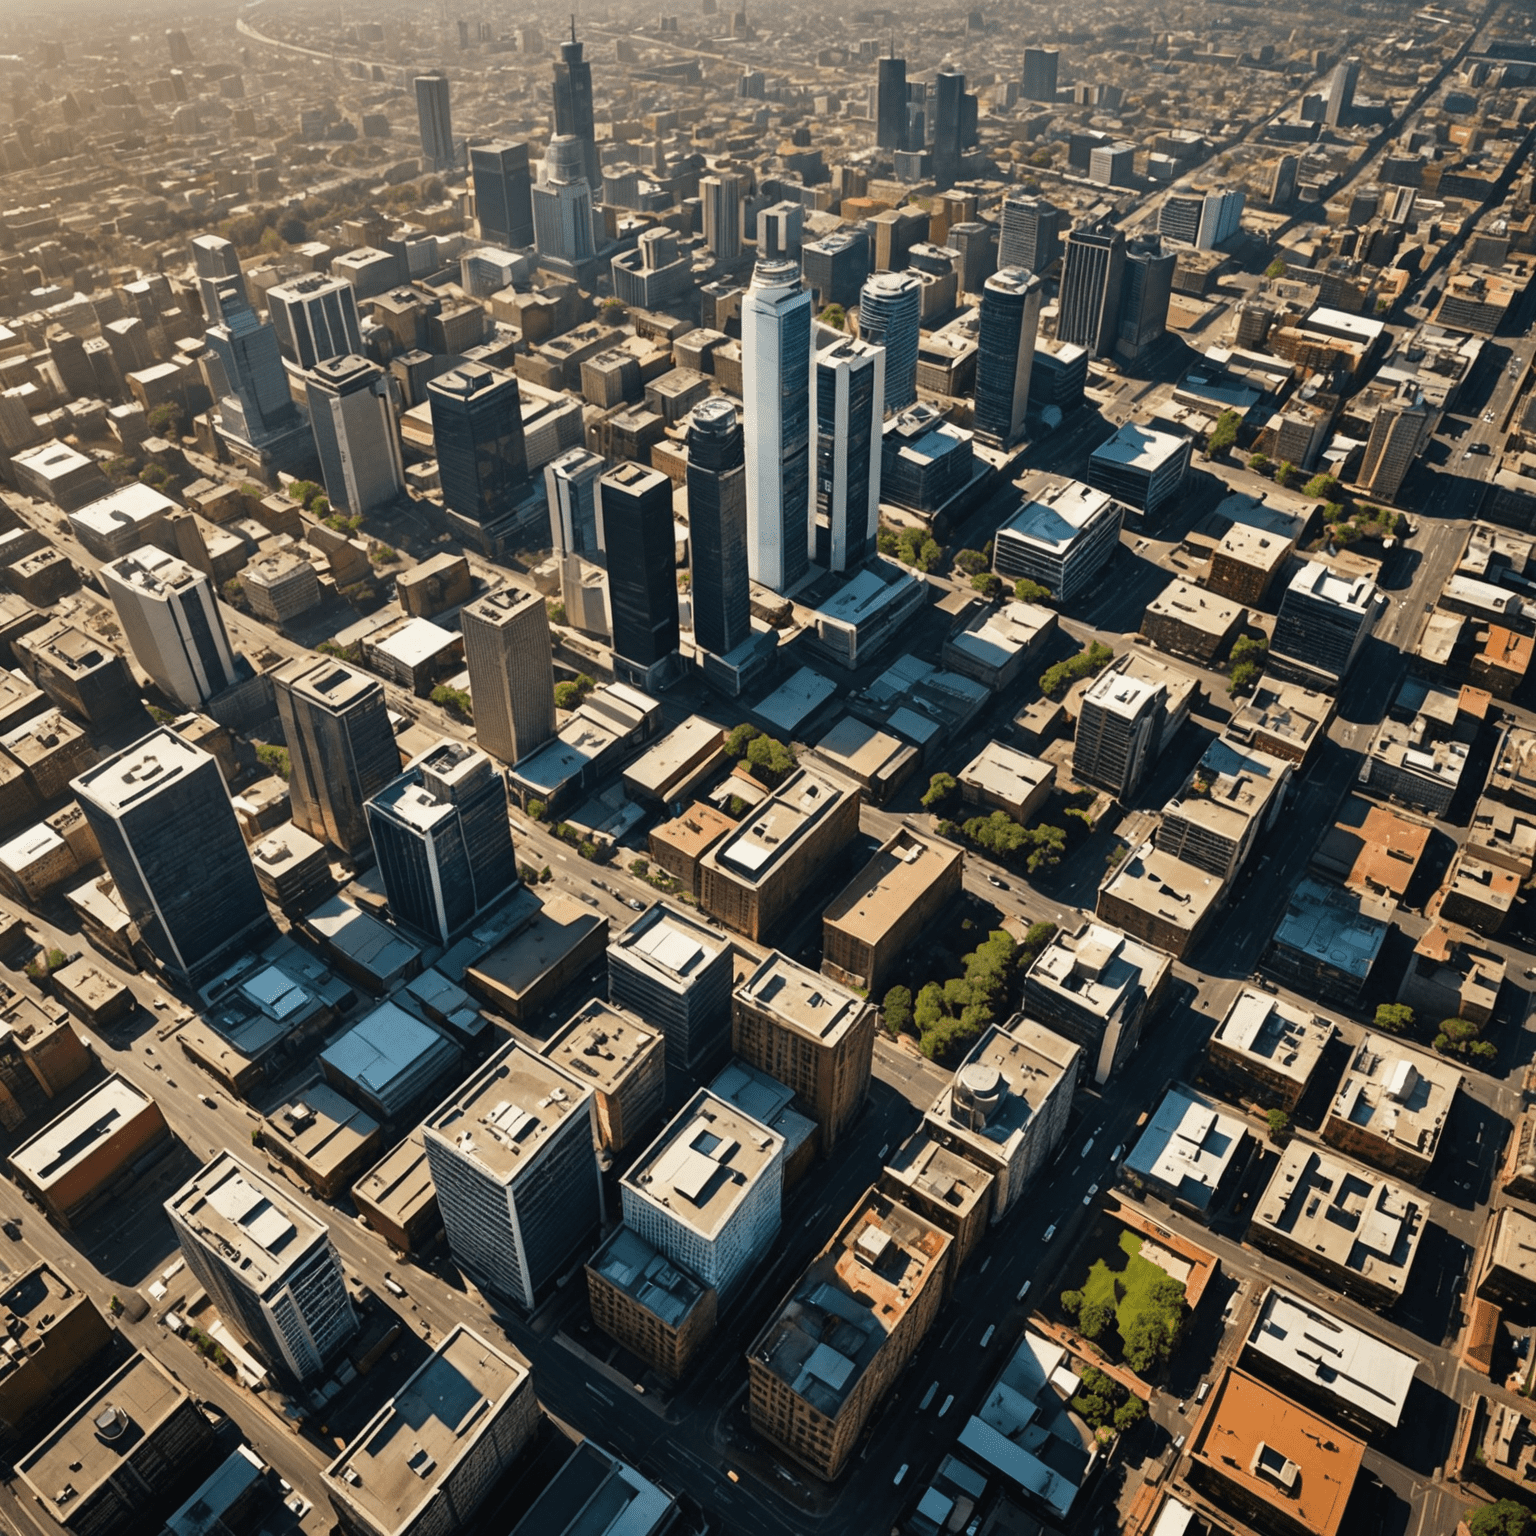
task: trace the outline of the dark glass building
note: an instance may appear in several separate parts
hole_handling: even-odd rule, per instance
[[[469,156],[475,196],[476,213],[482,239],[514,248],[530,247],[534,240],[531,194],[532,181],[527,143],[494,142],[471,146]]]
[[[603,476],[599,486],[607,552],[612,623],[612,646],[615,656],[646,669],[677,651],[679,630],[672,486],[669,477],[657,470],[628,461]]]
[[[908,148],[906,136],[908,95],[905,58],[888,57],[878,60],[877,91],[877,146],[882,149],[899,150]]]
[[[700,648],[718,655],[727,655],[750,636],[750,592],[747,549],[746,491],[743,431],[734,406],[721,397],[711,397],[693,410],[687,439],[688,461],[687,473],[692,606],[695,639]]]
[[[435,446],[445,506],[452,512],[483,525],[508,511],[527,486],[528,477],[518,385],[515,376],[477,363],[467,362],[428,383]]]
[[[1106,223],[1094,228],[1074,229],[1068,237],[1058,304],[1057,339],[1083,347],[1094,356],[1109,354],[1117,338],[1125,257],[1125,240],[1120,230]]]
[[[583,142],[585,178],[595,191],[601,188],[601,170],[595,136],[591,65],[583,60],[583,45],[575,39],[575,25],[573,17],[571,39],[560,46],[561,59],[554,65],[553,99],[554,109],[554,134],[575,136]]]
[[[1021,268],[1004,268],[984,282],[979,318],[974,424],[977,433],[1009,446],[1019,437],[1025,418],[1043,288],[1038,276]]]

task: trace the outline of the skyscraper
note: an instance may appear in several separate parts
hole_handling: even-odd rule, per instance
[[[527,144],[497,141],[470,146],[469,159],[474,190],[476,214],[482,239],[516,249],[534,244],[534,231],[531,198],[531,176]]]
[[[1030,272],[1045,273],[1061,254],[1062,228],[1066,221],[1064,211],[1045,199],[1022,193],[1011,193],[1003,201],[997,259],[998,268],[1022,268]]]
[[[599,455],[578,447],[569,449],[545,466],[544,475],[550,522],[552,548],[556,556],[579,555],[590,562],[603,565],[605,544],[597,485],[607,462]]]
[[[553,670],[548,618],[543,598],[536,592],[507,587],[475,600],[461,611],[461,625],[479,746],[503,763],[515,764],[554,736]]]
[[[1196,244],[1202,249],[1213,249],[1240,232],[1245,195],[1241,188],[1208,190],[1204,198]]]
[[[1106,355],[1112,348],[1117,334],[1125,254],[1124,234],[1106,221],[1094,227],[1075,229],[1068,235],[1058,306],[1057,339],[1084,347],[1092,355]]]
[[[1339,127],[1351,114],[1360,68],[1360,58],[1351,56],[1342,60],[1335,68],[1330,78],[1325,101],[1325,124],[1330,127]]]
[[[1165,335],[1176,259],[1176,253],[1163,251],[1160,238],[1154,235],[1135,239],[1127,243],[1116,352],[1131,361]]]
[[[221,323],[224,317],[217,295],[219,283],[232,280],[240,282],[243,295],[243,278],[237,249],[230,241],[218,235],[202,234],[191,240],[191,249],[204,316],[207,324]]]
[[[104,564],[99,576],[112,601],[135,661],[165,694],[186,709],[197,709],[239,679],[234,658],[210,580],[203,572],[151,545]]]
[[[1057,50],[1038,47],[1025,47],[1022,81],[1022,93],[1026,99],[1039,102],[1055,102],[1057,91],[1059,54]]]
[[[757,235],[758,253],[761,258],[774,257],[786,259],[799,259],[801,255],[804,207],[796,201],[785,200],[759,212],[757,218]]]
[[[870,241],[865,231],[845,228],[817,240],[805,241],[800,249],[804,283],[811,291],[818,307],[834,304],[847,308],[856,305],[860,288],[870,271]]]
[[[405,486],[398,427],[398,405],[395,382],[378,364],[356,354],[332,358],[314,365],[306,378],[311,424],[330,505],[348,515],[362,515],[395,499]]]
[[[423,157],[432,171],[443,172],[454,168],[455,158],[449,98],[449,80],[439,72],[417,76],[414,80]]]
[[[509,512],[527,485],[528,477],[518,386],[515,376],[471,361],[430,380],[428,387],[435,448],[445,506],[451,512],[483,525]]]
[[[792,590],[809,570],[811,303],[795,262],[758,262],[741,307],[742,352],[749,573],[754,580],[780,593]]]
[[[961,294],[978,294],[986,280],[997,268],[997,226],[988,222],[966,221],[951,225],[945,238],[949,247],[959,252],[960,258],[957,271],[958,289]]]
[[[305,655],[286,661],[270,674],[290,762],[289,790],[293,822],[312,836],[352,856],[371,847],[365,803],[399,775],[400,759],[381,683],[333,659]]]
[[[267,294],[268,314],[284,358],[306,371],[324,360],[363,352],[355,289],[345,279],[314,273],[271,288]]]
[[[258,451],[308,434],[307,427],[291,397],[275,330],[260,320],[229,283],[219,287],[219,302],[226,317],[223,323],[209,327],[206,336],[212,358],[210,372],[222,390],[218,403],[219,425],[226,434]]]
[[[886,414],[904,409],[916,401],[916,375],[920,330],[922,284],[912,272],[877,272],[864,283],[857,312],[860,337],[885,349],[884,410]]]
[[[560,60],[553,65],[554,135],[575,137],[582,145],[581,172],[592,191],[601,187],[601,170],[595,135],[591,65],[583,60],[583,45],[576,40],[573,17],[571,39],[560,45]]]
[[[1379,406],[1372,424],[1359,477],[1359,484],[1372,494],[1390,502],[1395,499],[1426,437],[1434,415],[1416,384],[1404,381],[1394,397]]]
[[[367,821],[392,917],[431,943],[449,944],[516,886],[519,877],[509,823],[505,780],[488,756],[464,743],[445,739],[417,759],[407,770],[366,803]]]
[[[189,1269],[231,1324],[254,1345],[267,1363],[300,1382],[320,1373],[359,1327],[337,1255],[325,1225],[270,1181],[227,1151],[219,1154],[164,1204]]]
[[[688,458],[687,475],[692,609],[695,641],[703,650],[724,656],[733,650],[751,635],[747,539],[747,500],[743,435],[735,407],[722,397],[716,395],[700,403],[692,413],[687,439]]]
[[[815,559],[834,573],[853,570],[873,553],[878,526],[886,356],[884,347],[820,327],[815,359],[813,433]]]
[[[965,77],[963,73],[946,69],[937,74],[935,82],[934,107],[933,161],[935,186],[941,191],[951,187],[959,179],[965,108]]]
[[[556,136],[548,144],[542,181],[531,189],[535,244],[540,255],[571,263],[586,261],[595,255],[592,224],[592,189],[584,174],[584,151],[582,141],[574,136]]]
[[[616,662],[620,659],[647,670],[678,651],[678,612],[672,484],[668,476],[653,468],[626,461],[602,477],[599,489],[605,538],[609,555],[609,590],[612,618],[612,651]]]
[[[162,726],[79,776],[70,785],[99,844],[120,900],[163,967],[190,986],[203,981],[270,921],[235,811],[216,759]]]
[[[1004,268],[985,281],[980,305],[975,402],[975,427],[978,434],[996,439],[1006,447],[1016,442],[1024,426],[1042,296],[1041,278],[1021,268]]]
[[[906,148],[907,99],[906,62],[904,58],[893,56],[879,59],[877,69],[877,147],[894,151]]]
[[[730,262],[740,258],[742,247],[741,207],[744,192],[744,180],[734,173],[727,172],[700,178],[699,187],[705,245],[721,261]]]

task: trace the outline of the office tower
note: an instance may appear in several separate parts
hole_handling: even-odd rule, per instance
[[[1022,268],[1004,268],[985,281],[979,318],[974,424],[978,434],[998,439],[1005,447],[1017,441],[1025,420],[1043,287],[1038,276]]]
[[[1349,117],[1352,110],[1361,62],[1358,57],[1351,56],[1341,61],[1335,68],[1330,78],[1325,103],[1325,122],[1328,127],[1338,127]]]
[[[809,570],[811,301],[793,262],[758,262],[742,302],[741,315],[749,576],[780,594],[794,589]]]
[[[530,1309],[596,1233],[601,1215],[600,1173],[593,1140],[593,1092],[514,1040],[500,1049],[422,1124],[423,1140],[449,1249],[456,1264],[482,1289]]]
[[[555,728],[552,655],[546,607],[539,593],[509,587],[477,599],[461,611],[461,628],[475,714],[477,742],[500,762],[515,764],[553,737]]]
[[[1273,208],[1287,203],[1295,196],[1300,160],[1296,154],[1281,154],[1276,161],[1270,185],[1268,201]]]
[[[1162,238],[1191,246],[1197,246],[1205,199],[1203,193],[1186,191],[1173,191],[1166,196],[1158,213],[1158,231]]]
[[[434,443],[445,506],[449,511],[483,525],[509,513],[526,488],[528,477],[519,392],[516,377],[475,362],[466,362],[428,382]]]
[[[877,67],[876,143],[879,148],[894,151],[907,148],[907,108],[908,96],[905,58],[892,56],[879,59]]]
[[[907,267],[910,252],[914,245],[927,241],[932,218],[924,208],[909,204],[900,208],[883,210],[870,220],[874,233],[873,270],[880,272],[900,272]]]
[[[307,434],[307,427],[291,397],[277,337],[272,325],[262,323],[248,306],[234,307],[232,284],[219,287],[219,302],[227,317],[223,323],[209,327],[205,335],[226,392],[219,401],[220,424],[227,433],[258,450],[290,435]]]
[[[469,160],[475,198],[475,207],[481,238],[514,249],[526,247],[535,242],[531,198],[532,184],[527,143],[494,142],[470,146]]]
[[[307,396],[311,422],[327,495],[333,508],[348,515],[362,515],[394,500],[403,491],[404,481],[394,380],[377,364],[355,354],[327,359],[315,365],[307,375]]]
[[[1276,617],[1270,651],[1271,665],[1285,680],[1296,681],[1332,692],[1348,672],[1374,626],[1381,607],[1375,584],[1369,578],[1340,575],[1322,561],[1310,561],[1297,573],[1284,594]]]
[[[1160,238],[1154,235],[1134,239],[1127,243],[1116,350],[1120,356],[1132,361],[1165,335],[1174,274],[1177,258],[1175,252],[1163,252]]]
[[[292,821],[311,836],[350,855],[372,850],[364,805],[398,776],[400,760],[383,687],[378,681],[334,659],[304,655],[285,662],[270,673],[290,764],[289,787]]]
[[[191,250],[203,312],[207,324],[220,323],[224,318],[217,294],[219,284],[239,281],[243,295],[243,278],[237,249],[230,241],[217,235],[203,234],[191,240]]]
[[[800,1104],[817,1121],[820,1152],[831,1153],[842,1134],[859,1114],[869,1089],[877,1015],[875,1004],[774,950],[735,991],[732,1003],[732,1049],[738,1057],[794,1090]]]
[[[1065,212],[1045,199],[1022,193],[1011,193],[1003,201],[996,263],[999,268],[1020,268],[1037,273],[1045,273],[1061,254],[1063,232],[1067,222]]]
[[[672,482],[663,472],[629,461],[604,474],[598,486],[608,561],[613,656],[647,670],[676,653],[678,646],[678,612]]]
[[[1240,232],[1245,195],[1241,188],[1209,191],[1204,195],[1196,242],[1200,249],[1214,249]]]
[[[164,1205],[188,1267],[228,1322],[247,1338],[267,1363],[300,1383],[322,1372],[359,1328],[340,1263],[326,1226],[302,1205],[227,1150],[206,1165]]]
[[[800,202],[782,201],[758,212],[756,234],[759,259],[773,258],[798,260],[801,256],[804,209]]]
[[[602,565],[605,559],[605,544],[598,490],[598,484],[607,462],[599,455],[579,447],[569,449],[545,466],[544,475],[550,522],[552,548],[556,556],[579,555],[588,561]]]
[[[212,585],[205,573],[155,547],[147,545],[100,567],[101,582],[113,604],[134,659],[163,693],[185,709],[201,709],[212,697],[235,684],[239,675]]]
[[[434,73],[417,76],[414,81],[423,158],[429,168],[437,173],[454,169],[455,158],[449,99],[450,91],[448,79],[443,74]]]
[[[987,278],[997,270],[998,230],[996,225],[980,221],[966,221],[950,225],[946,237],[949,247],[960,253],[956,277],[960,294],[979,294]]]
[[[886,353],[884,347],[819,326],[814,378],[812,459],[814,467],[813,536],[817,563],[838,574],[858,568],[874,551],[878,528]]]
[[[1068,236],[1058,305],[1057,340],[1084,347],[1091,355],[1105,355],[1112,349],[1117,333],[1126,244],[1121,231],[1106,222],[1094,228],[1074,229]]]
[[[592,224],[592,190],[584,175],[583,141],[570,135],[551,138],[545,158],[543,180],[531,189],[535,244],[540,255],[571,263],[592,259],[595,253]]]
[[[1422,393],[1413,382],[1404,382],[1394,397],[1380,405],[1372,424],[1358,481],[1371,495],[1390,502],[1395,499],[1421,447],[1428,438],[1433,414]]]
[[[241,948],[249,936],[268,927],[268,916],[242,832],[216,759],[163,726],[83,773],[70,785],[98,842],[121,901],[160,963],[180,980],[195,986]]]
[[[870,271],[870,249],[868,235],[862,230],[842,229],[818,240],[804,242],[801,251],[803,279],[818,309],[835,304],[849,309],[857,304],[859,291]]]
[[[1055,103],[1057,91],[1059,54],[1057,50],[1038,47],[1026,47],[1022,79],[1022,93],[1027,100]]]
[[[740,176],[728,172],[700,178],[699,190],[706,248],[722,262],[739,260],[742,250],[741,205],[744,192],[744,180]]]
[[[885,348],[884,414],[902,410],[916,402],[916,378],[923,284],[912,272],[877,272],[867,280],[861,292],[858,309],[858,329],[862,339]]]
[[[941,191],[951,187],[959,179],[965,109],[965,77],[963,73],[942,69],[935,79],[933,157],[935,186]]]
[[[166,38],[172,65],[186,65],[195,61],[184,32],[179,29],[167,29]]]
[[[1122,800],[1131,795],[1149,770],[1159,749],[1167,691],[1162,685],[1112,669],[1096,680],[1082,700],[1074,744],[1073,775],[1078,781],[1109,790]]]
[[[694,637],[699,648],[723,657],[751,636],[748,562],[746,477],[743,435],[735,407],[718,395],[702,402],[692,412],[687,439],[687,479],[689,522],[689,544]]]
[[[447,945],[517,885],[518,875],[509,822],[505,780],[485,752],[446,738],[414,761],[408,769],[366,803],[364,811],[394,920],[430,941]]]
[[[593,191],[601,186],[601,167],[595,137],[591,65],[583,60],[583,45],[575,39],[575,22],[572,18],[572,38],[560,45],[560,60],[553,65],[554,135],[574,137],[581,144],[580,173]]]
[[[781,1226],[785,1138],[704,1087],[700,1089],[631,1166],[620,1185],[624,1225],[727,1301],[765,1258]]]
[[[342,278],[313,273],[272,288],[267,295],[268,315],[284,358],[305,371],[326,360],[363,351],[355,288]]]
[[[1134,167],[1135,143],[1123,140],[1116,140],[1093,148],[1090,157],[1089,175],[1092,182],[1104,187],[1126,187],[1134,184]]]

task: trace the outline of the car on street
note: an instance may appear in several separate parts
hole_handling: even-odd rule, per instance
[[[1111,1155],[1110,1161],[1113,1163],[1118,1163],[1124,1153],[1125,1147],[1125,1143],[1119,1143],[1115,1148]]]
[[[1016,1301],[1022,1301],[1028,1293],[1033,1282],[1026,1280],[1021,1288],[1016,1295]]]
[[[1056,1232],[1056,1224],[1049,1225],[1042,1235],[1042,1243],[1048,1243],[1053,1239]]]
[[[1089,1206],[1099,1190],[1099,1184],[1093,1183],[1089,1187],[1084,1197],[1082,1202],[1084,1206]]]
[[[995,1324],[989,1324],[981,1338],[980,1343],[980,1347],[985,1348],[990,1342],[995,1330]]]
[[[985,877],[992,886],[1002,889],[1008,889],[1007,883],[1001,879],[989,873]]]
[[[953,1403],[954,1399],[953,1393],[945,1397],[945,1399],[938,1412],[938,1417],[942,1418],[946,1415]]]
[[[902,1483],[909,1469],[909,1463],[903,1463],[893,1478],[893,1485],[898,1486]]]

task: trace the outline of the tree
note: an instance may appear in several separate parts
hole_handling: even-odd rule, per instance
[[[628,868],[629,872],[639,878],[645,878],[649,873],[650,866],[649,861],[643,858],[637,858],[629,862]]]
[[[232,606],[243,611],[247,608],[243,582],[237,577],[231,577],[222,584],[220,591],[224,600]]]
[[[1250,471],[1261,475],[1269,473],[1273,466],[1268,456],[1261,452],[1255,452],[1250,456],[1247,466]]]
[[[1303,488],[1303,494],[1308,497],[1336,503],[1340,489],[1340,483],[1336,477],[1326,473],[1319,473],[1311,478]]]
[[[791,750],[775,738],[765,735],[757,735],[748,745],[746,757],[752,776],[770,788],[776,787],[795,767],[795,759]]]
[[[323,493],[323,486],[311,480],[303,479],[295,479],[289,483],[288,492],[290,498],[306,510],[310,510],[315,499]]]
[[[967,548],[959,551],[954,558],[955,567],[966,574],[973,576],[987,570],[989,563],[987,556],[983,552],[973,549]]]
[[[1021,577],[1015,582],[1014,595],[1019,602],[1038,603],[1049,601],[1052,596],[1050,589],[1046,586],[1030,579]]]
[[[1133,1395],[1128,1395],[1125,1401],[1115,1411],[1113,1419],[1114,1428],[1119,1432],[1126,1432],[1146,1416],[1146,1405],[1140,1397]]]
[[[1229,409],[1223,411],[1216,421],[1208,440],[1206,452],[1207,458],[1213,459],[1226,454],[1235,443],[1242,418],[1237,411]]]
[[[563,602],[555,601],[547,605],[547,616],[552,623],[563,625],[567,623],[567,612]]]
[[[1272,280],[1277,280],[1284,277],[1288,270],[1287,266],[1283,258],[1277,256],[1265,270],[1264,276]]]
[[[257,743],[255,749],[255,754],[259,762],[277,776],[285,780],[289,780],[291,773],[291,762],[289,753],[286,748],[275,744]]]
[[[1289,1114],[1283,1110],[1276,1108],[1268,1111],[1267,1122],[1270,1139],[1278,1145],[1285,1145],[1291,1138],[1291,1120]]]
[[[1090,1341],[1097,1341],[1116,1325],[1116,1310],[1113,1303],[1104,1299],[1084,1302],[1079,1314],[1078,1331]]]
[[[1299,476],[1300,472],[1295,465],[1287,461],[1281,461],[1274,473],[1274,477],[1277,483],[1283,487],[1290,487]]]
[[[173,481],[170,473],[159,463],[150,463],[141,470],[138,476],[139,482],[164,493]]]
[[[970,583],[972,588],[989,601],[995,601],[1003,592],[1003,583],[1001,578],[989,571],[972,575]]]
[[[882,1010],[886,1029],[894,1038],[913,1026],[913,1000],[911,992],[907,987],[898,985],[888,989],[883,1001]]]
[[[757,728],[749,723],[744,722],[734,727],[728,734],[725,745],[726,754],[734,759],[740,759],[745,753],[751,741],[761,734]]]
[[[377,543],[372,546],[369,552],[369,557],[373,564],[379,565],[398,562],[401,558],[399,552],[391,546],[381,543]]]
[[[1054,664],[1039,676],[1039,685],[1042,693],[1053,698],[1071,684],[1085,677],[1098,674],[1112,660],[1114,654],[1110,647],[1099,642],[1095,642],[1075,656]]]
[[[1236,696],[1246,693],[1253,687],[1262,671],[1257,663],[1245,660],[1237,663],[1232,667],[1229,679],[1228,689],[1229,695]]]
[[[1063,1311],[1075,1319],[1078,1315],[1084,1300],[1083,1294],[1080,1290],[1070,1289],[1061,1292],[1058,1301]]]
[[[1047,825],[1040,825],[1030,830],[1030,835],[1033,845],[1026,862],[1028,873],[1034,874],[1042,870],[1051,870],[1058,866],[1066,846],[1066,834],[1063,828]]]
[[[444,684],[434,688],[431,693],[431,701],[466,722],[472,719],[472,708],[470,695],[466,691]]]
[[[1485,1066],[1490,1065],[1497,1058],[1497,1046],[1492,1042],[1481,1038],[1483,1026],[1463,1018],[1457,1017],[1444,1020],[1433,1042],[1434,1049],[1444,1054],[1470,1060]]]
[[[1413,1009],[1406,1005],[1395,1003],[1384,1003],[1377,1006],[1374,1018],[1375,1028],[1391,1034],[1403,1034],[1412,1030],[1415,1022],[1415,1014]]]
[[[155,435],[170,438],[180,437],[184,420],[181,406],[174,402],[164,402],[150,411],[146,418],[146,423]]]
[[[1463,1518],[1471,1536],[1531,1536],[1536,1519],[1527,1507],[1511,1499],[1500,1499],[1496,1503],[1468,1510]]]
[[[829,304],[821,312],[818,318],[823,325],[839,330],[846,330],[846,315],[843,307],[836,304]]]
[[[1160,1309],[1145,1308],[1137,1313],[1122,1332],[1124,1359],[1131,1369],[1142,1375],[1163,1365],[1171,1355],[1177,1339],[1180,1317]]]
[[[1262,636],[1256,637],[1242,634],[1234,643],[1231,649],[1230,658],[1233,662],[1260,661],[1267,654],[1269,643],[1268,639]]]
[[[547,813],[547,805],[542,799],[532,798],[526,804],[526,811],[531,820],[542,823]]]
[[[931,776],[929,787],[922,796],[920,802],[924,809],[934,810],[946,803],[954,794],[958,787],[957,781],[950,773],[938,772]]]

